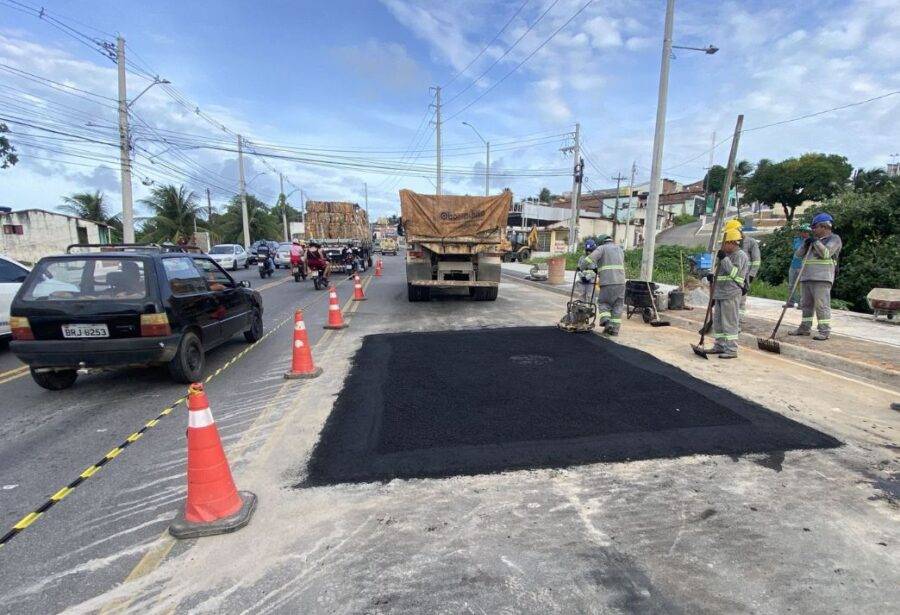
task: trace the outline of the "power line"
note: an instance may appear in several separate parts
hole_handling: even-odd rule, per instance
[[[473,80],[464,88],[443,104],[449,105],[472,87],[479,81],[510,53],[553,8],[560,0],[554,0],[541,14],[519,37],[514,43],[484,71],[479,76]]]
[[[531,0],[525,0],[497,33],[490,42],[485,45],[479,52],[463,69],[452,76],[450,80],[441,87],[445,88],[451,84],[457,78],[466,72],[487,50],[500,36],[512,22],[521,12],[529,2]]]
[[[449,117],[444,121],[449,121],[458,116],[484,97],[508,78],[545,46],[560,32],[565,28],[593,2],[593,0],[589,0],[579,9],[564,23],[558,28],[536,48],[511,70],[502,77],[465,106]]]

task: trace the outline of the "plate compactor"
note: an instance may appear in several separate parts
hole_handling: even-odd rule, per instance
[[[575,299],[575,288],[579,278],[580,272],[576,272],[573,281],[572,288],[570,294],[570,299],[567,303],[567,308],[566,313],[557,325],[559,329],[569,332],[588,332],[594,329],[596,320],[597,313],[595,299],[595,294],[597,286],[596,281],[592,284],[590,296],[589,300]]]

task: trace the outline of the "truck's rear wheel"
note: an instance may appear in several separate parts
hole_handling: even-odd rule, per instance
[[[408,300],[411,302],[430,301],[430,287],[418,286],[408,284]]]
[[[470,297],[471,295],[475,301],[496,301],[498,294],[498,287],[470,287]]]

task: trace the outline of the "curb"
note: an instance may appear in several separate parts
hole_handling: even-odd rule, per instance
[[[848,359],[835,355],[794,345],[778,339],[780,343],[781,356],[803,363],[830,370],[843,372],[900,390],[900,373],[890,370]],[[661,313],[666,319],[671,321],[672,325],[684,330],[697,331],[697,322],[679,316],[669,309]],[[517,282],[568,297],[568,292],[547,286],[542,283],[527,280],[508,273],[501,273],[506,277]],[[758,351],[757,335],[741,332],[738,342],[741,346]]]

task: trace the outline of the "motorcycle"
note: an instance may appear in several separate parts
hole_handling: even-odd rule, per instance
[[[322,290],[327,289],[329,285],[329,281],[325,276],[325,271],[320,269],[316,271],[313,277],[313,283],[316,290]]]
[[[260,254],[258,258],[258,266],[259,274],[261,279],[272,276],[275,269],[272,257],[269,255],[264,255]]]
[[[291,269],[292,275],[295,282],[299,282],[307,278],[307,274],[302,264],[292,264]]]

